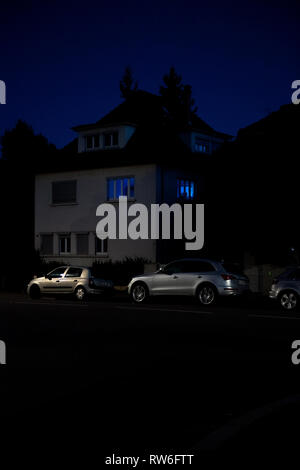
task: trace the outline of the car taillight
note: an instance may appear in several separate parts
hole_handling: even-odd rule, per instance
[[[221,274],[222,277],[225,281],[230,280],[236,280],[236,277],[232,275],[226,274]]]

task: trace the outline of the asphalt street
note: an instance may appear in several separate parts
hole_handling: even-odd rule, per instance
[[[189,452],[199,456],[205,450],[231,451],[236,447],[255,450],[261,447],[268,448],[270,435],[272,446],[282,450],[293,443],[294,430],[291,421],[296,425],[300,407],[300,367],[291,363],[292,342],[300,338],[300,313],[284,313],[265,300],[228,301],[211,308],[204,308],[189,299],[158,300],[141,306],[134,305],[124,296],[80,303],[68,298],[47,298],[32,300],[21,294],[0,294],[0,339],[6,342],[7,364],[0,366],[1,382],[1,421],[5,431],[4,439],[20,443],[30,459],[33,442],[41,448],[63,449],[97,456],[99,462],[113,451],[123,455],[135,455],[139,452]],[[286,428],[281,425],[290,413],[294,416]]]

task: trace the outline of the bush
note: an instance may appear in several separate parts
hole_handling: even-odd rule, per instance
[[[20,291],[25,289],[28,283],[35,275],[39,277],[48,273],[63,264],[57,261],[47,262],[41,258],[39,252],[34,251],[28,251],[16,259],[8,258],[6,263],[3,263],[0,267],[0,289],[14,291]],[[97,261],[93,263],[92,268],[93,276],[113,281],[117,285],[127,285],[133,276],[144,273],[144,264],[150,262],[146,259],[137,257],[135,258],[127,258],[123,260],[114,262],[110,261]]]
[[[113,261],[97,261],[93,263],[92,268],[92,273],[94,277],[112,280],[115,284],[120,285],[127,285],[133,276],[144,273],[144,265],[150,262],[146,259],[137,257],[133,258],[126,257],[124,260],[112,262]]]

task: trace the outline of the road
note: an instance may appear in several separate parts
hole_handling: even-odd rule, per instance
[[[292,341],[300,338],[300,315],[296,313],[285,314],[267,302],[239,302],[234,299],[211,308],[200,307],[192,301],[183,299],[168,301],[160,300],[141,306],[132,305],[125,297],[79,303],[69,299],[56,299],[46,298],[34,301],[21,294],[0,294],[0,339],[6,342],[8,364],[0,366],[1,380],[1,422],[5,424],[5,438],[18,442],[38,442],[39,446],[67,448],[66,437],[71,438],[72,446],[98,456],[99,461],[117,449],[120,455],[135,455],[141,449],[146,453],[152,451],[182,452],[191,451],[196,454],[208,446],[230,449],[239,438],[239,445],[247,447],[248,438],[243,440],[236,433],[228,439],[228,426],[246,423],[250,413],[256,415],[280,404],[292,401],[293,416],[297,416],[300,391],[300,366],[291,364]],[[259,446],[258,433],[254,431],[252,446]],[[34,430],[29,432],[27,425],[29,421],[34,424]]]

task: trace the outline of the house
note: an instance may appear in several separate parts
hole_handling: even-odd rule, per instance
[[[73,264],[90,265],[96,260],[121,260],[127,257],[142,257],[152,264],[164,262],[184,252],[184,244],[179,240],[111,240],[100,240],[96,235],[96,226],[98,221],[96,210],[100,203],[109,202],[117,206],[119,196],[127,196],[129,204],[135,202],[142,203],[148,207],[153,203],[202,202],[205,196],[205,173],[212,162],[214,150],[231,137],[226,134],[216,131],[197,116],[193,116],[184,129],[176,132],[160,97],[143,91],[137,91],[133,95],[95,123],[79,125],[73,128],[77,135],[76,139],[59,152],[58,157],[52,161],[36,175],[35,190],[35,246],[45,260]]]

